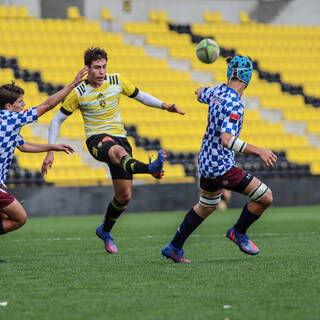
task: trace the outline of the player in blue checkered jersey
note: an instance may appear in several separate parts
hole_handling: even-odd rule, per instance
[[[256,221],[273,201],[271,190],[262,182],[251,174],[235,165],[234,152],[240,152],[257,155],[268,167],[273,166],[278,157],[269,149],[263,149],[245,142],[239,139],[243,121],[244,108],[241,97],[245,89],[249,84],[253,69],[251,59],[240,55],[228,59],[227,84],[223,84],[217,87],[198,88],[195,92],[199,101],[209,105],[208,112],[208,122],[206,131],[203,139],[198,162],[200,177],[200,200],[186,215],[171,242],[163,248],[162,255],[178,263],[186,263],[191,262],[184,257],[183,244],[190,235],[217,207],[221,199],[223,188],[241,193],[250,197],[250,201],[244,206],[241,214],[235,225],[228,229],[226,236],[239,246],[241,251],[247,254],[254,255],[259,254],[259,249],[249,238],[246,232],[250,225]]]
[[[0,235],[10,232],[22,226],[26,221],[26,213],[20,202],[15,199],[9,192],[5,191],[5,180],[13,158],[15,147],[24,152],[35,153],[51,151],[63,151],[67,153],[72,153],[73,149],[67,145],[41,144],[26,142],[20,134],[22,126],[36,121],[42,115],[53,108],[63,100],[83,79],[87,72],[87,68],[83,68],[77,75],[72,83],[48,98],[47,100],[38,106],[24,110],[23,109],[25,105],[23,97],[24,91],[21,87],[17,86],[13,83],[4,85],[0,87]]]

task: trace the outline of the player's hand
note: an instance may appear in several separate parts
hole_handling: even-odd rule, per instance
[[[182,111],[174,104],[161,103],[163,104],[161,105],[163,109],[168,111],[171,112],[177,113],[183,115],[186,113]]]
[[[74,149],[70,146],[65,144],[60,144],[58,145],[51,145],[51,151],[63,151],[68,154],[74,153]]]
[[[260,159],[265,163],[267,167],[273,167],[273,166],[276,162],[277,161],[277,157],[271,150],[267,149],[261,149],[259,155]]]
[[[80,83],[83,81],[87,80],[88,67],[86,66],[80,70],[72,82],[72,85],[75,87]]]
[[[204,90],[204,87],[200,86],[200,87],[196,89],[195,94],[197,95],[197,99],[199,99],[200,96]]]
[[[42,174],[47,174],[48,168],[50,169],[52,166],[54,160],[54,156],[52,151],[49,151],[46,156],[43,162],[41,170]]]

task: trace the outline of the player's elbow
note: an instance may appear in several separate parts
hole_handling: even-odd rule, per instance
[[[24,152],[24,145],[19,146],[17,147],[20,152]]]
[[[221,143],[223,146],[224,147],[228,147],[228,144],[231,138],[231,135],[223,133],[222,132],[221,139]]]

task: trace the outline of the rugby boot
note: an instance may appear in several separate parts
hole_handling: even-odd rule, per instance
[[[242,234],[236,231],[234,227],[232,227],[228,229],[226,236],[228,238],[236,244],[237,244],[240,250],[245,253],[251,255],[256,255],[259,253],[259,249],[249,238],[247,234]]]
[[[166,157],[166,155],[164,151],[163,150],[159,150],[158,153],[157,159],[156,159],[152,162],[151,163],[151,158],[149,158],[149,167],[150,173],[153,177],[157,179],[161,179],[163,177],[164,173],[163,167]]]
[[[103,226],[101,225],[97,227],[96,231],[96,235],[101,239],[102,239],[105,245],[105,249],[108,253],[113,254],[119,253],[117,247],[114,242],[113,238],[111,237],[110,232],[104,232],[103,230]]]
[[[174,261],[176,263],[190,263],[191,261],[185,258],[183,249],[176,249],[175,246],[174,248],[170,242],[169,244],[162,249],[162,255],[168,259],[170,259]]]

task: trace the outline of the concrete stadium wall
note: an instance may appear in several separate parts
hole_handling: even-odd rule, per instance
[[[319,26],[320,21],[319,17],[320,17],[320,0],[294,0],[280,13],[272,23],[286,24],[303,25],[315,25]]]
[[[107,206],[113,195],[113,191],[111,186],[99,187],[32,187],[28,188],[24,187],[8,190],[15,195],[18,200],[23,200],[29,217],[46,216],[82,215],[97,214],[104,214]],[[126,212],[174,211],[172,210],[188,210],[199,201],[199,193],[198,184],[160,184],[152,185],[134,185],[132,199]],[[264,182],[272,189],[274,198],[274,206],[320,205],[320,199],[319,195],[320,185],[320,177],[313,177],[309,178],[282,178],[264,179]],[[241,208],[249,200],[245,196],[233,193],[230,205],[233,208]]]

